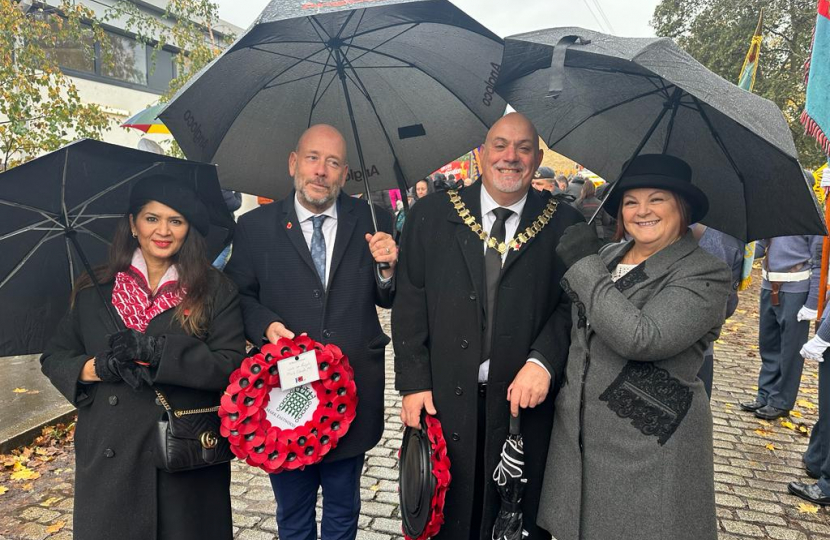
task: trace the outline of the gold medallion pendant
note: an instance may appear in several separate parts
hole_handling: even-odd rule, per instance
[[[448,193],[451,203],[462,220],[487,246],[503,254],[509,249],[516,251],[524,244],[539,233],[548,223],[556,211],[559,201],[552,197],[543,210],[530,226],[523,231],[516,234],[509,243],[497,242],[495,238],[491,238],[483,229],[461,199],[457,190],[449,190]]]

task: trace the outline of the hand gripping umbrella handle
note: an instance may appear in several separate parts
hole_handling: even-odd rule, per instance
[[[520,410],[518,415],[514,417],[512,414],[510,415],[509,430],[509,435],[521,435],[521,428],[520,423],[521,425],[520,417],[521,413]]]

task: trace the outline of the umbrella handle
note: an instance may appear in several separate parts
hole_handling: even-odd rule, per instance
[[[514,417],[511,413],[509,424],[509,435],[521,435],[521,428],[520,423],[521,425],[520,417],[521,413],[519,410],[519,414]]]

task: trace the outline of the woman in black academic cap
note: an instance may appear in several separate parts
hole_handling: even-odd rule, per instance
[[[732,277],[726,265],[700,248],[688,226],[703,219],[709,206],[705,194],[691,182],[692,170],[682,159],[664,155],[641,155],[634,159],[605,202],[610,213],[618,217],[617,241],[629,236],[631,240],[602,247],[593,226],[582,222],[566,229],[556,250],[568,269],[560,283],[573,302],[571,342],[565,376],[555,402],[553,428],[537,522],[560,540],[717,540],[715,504],[711,413],[703,382],[697,377],[708,345],[718,337],[731,287]]]
[[[207,210],[189,184],[168,176],[156,175],[138,181],[131,192],[129,210],[120,221],[110,249],[109,263],[96,271],[96,278],[120,323],[116,329],[88,275],[84,275],[76,285],[70,312],[65,316],[41,358],[42,369],[58,390],[79,409],[75,438],[76,462],[74,517],[74,537],[84,540],[107,539],[129,540],[206,538],[231,539],[230,463],[170,474],[156,468],[154,457],[154,431],[164,410],[154,392],[159,389],[174,409],[194,409],[216,406],[232,371],[239,366],[246,350],[237,291],[231,282],[209,264],[204,243],[209,227]]]

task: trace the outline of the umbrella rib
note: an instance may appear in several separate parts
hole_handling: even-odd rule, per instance
[[[417,66],[407,61],[389,54],[369,49],[355,45],[354,48],[377,54],[403,63],[408,67],[416,69],[420,71],[429,77],[452,95],[474,115],[485,127],[489,127],[486,121],[474,110],[467,106],[465,101],[454,91]],[[351,68],[351,63],[349,63],[349,64]],[[353,66],[352,69],[354,71]]]
[[[41,245],[50,240],[56,238],[61,235],[57,234],[50,236],[47,232],[38,242],[9,273],[0,284],[0,289],[13,278],[16,274],[34,254]]]
[[[366,13],[365,8],[361,13],[360,18],[355,26],[354,31],[349,38],[349,45],[343,53],[343,57],[345,58],[347,57],[351,47],[351,43],[353,42],[358,29],[362,23]],[[345,29],[345,27],[348,22],[348,19],[341,28],[339,32],[337,37],[340,37]]]
[[[623,101],[614,104],[593,113],[579,122],[555,141],[548,145],[551,149],[560,142],[585,123],[595,117],[608,111],[621,106],[631,103],[631,102],[663,92],[663,87],[655,90],[634,96]],[[548,140],[552,134],[552,130],[548,137]]]
[[[152,163],[150,166],[108,187],[72,208],[69,212],[73,213],[78,212],[73,221],[72,226],[79,219],[83,217],[83,213],[88,205],[112,191],[129,182],[137,177],[146,173],[163,164],[164,163],[156,161]]]
[[[276,88],[289,84],[313,78],[324,75],[328,73],[336,72],[336,68],[328,70],[324,69],[319,73],[315,73],[292,79],[272,84],[267,85],[262,89],[264,90]]]
[[[4,240],[11,237],[27,232],[36,230],[41,231],[65,231],[64,227],[59,224],[59,228],[49,227],[51,228],[42,228],[41,226],[49,222],[49,220],[45,220],[27,226],[14,231],[9,232],[4,234],[0,237],[0,241]]]
[[[27,205],[4,199],[0,199],[0,204],[30,211],[37,213],[41,215],[48,220],[53,222],[57,225],[62,226],[62,225],[57,219],[57,214],[41,209]]]
[[[66,206],[66,182],[68,167],[68,160],[70,151],[68,148],[64,155],[64,164],[62,173],[61,184],[61,191],[60,200],[62,215],[63,220],[65,225],[69,225],[69,219]]]
[[[324,46],[323,48],[315,51],[305,57],[305,58],[298,60],[278,73],[264,84],[260,89],[266,89],[277,79],[290,70],[303,63],[314,56],[327,49],[328,48]],[[250,99],[247,101],[250,102]],[[247,106],[247,102],[245,105]]]
[[[77,231],[81,233],[87,234],[107,245],[111,245],[111,242],[107,240],[98,234],[85,228],[78,228]]]
[[[377,45],[371,49],[365,51],[359,55],[350,62],[356,61],[369,54],[379,48],[385,45],[391,41],[399,37],[403,34],[406,33],[420,25],[420,23],[412,23],[409,27],[402,30],[398,33],[390,37]],[[355,38],[364,35],[369,35],[367,34],[355,35],[351,36],[350,40],[349,51]],[[345,53],[344,56],[348,56]]]
[[[336,76],[332,76],[321,94],[320,90],[326,71],[324,66],[324,68],[320,75],[315,91],[309,113],[308,125],[310,128],[313,113],[317,105],[331,86]],[[327,67],[332,58],[333,52],[330,48],[325,66]],[[336,68],[334,68],[334,72],[336,73]]]
[[[692,98],[697,106],[697,109],[705,123],[709,129],[716,143],[723,153],[729,162],[732,168],[736,174],[742,185],[746,185],[744,177],[742,173],[734,161],[730,153],[723,142],[720,136],[712,124],[704,110],[699,100],[693,95]]]
[[[322,62],[287,54],[275,51],[264,49],[257,46],[251,46],[250,49],[270,54],[272,55],[300,61],[323,66],[327,65]],[[314,54],[316,54],[322,51],[318,51]],[[312,42],[316,44],[318,42]]]

